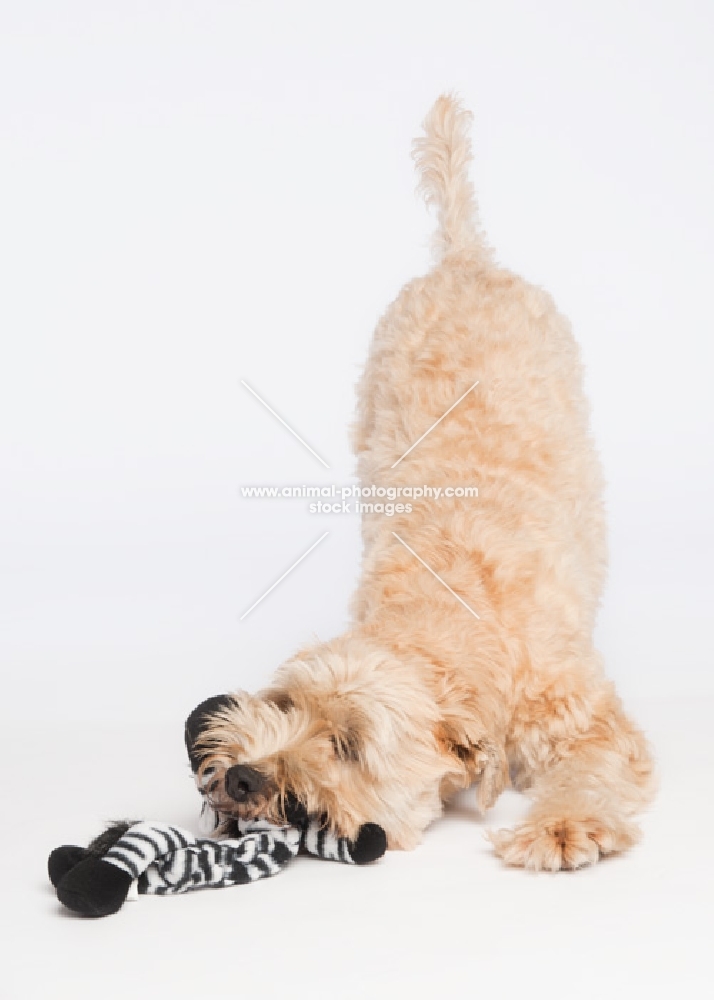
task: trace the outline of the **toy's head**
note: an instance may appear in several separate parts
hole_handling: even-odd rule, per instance
[[[324,815],[335,833],[353,839],[364,822],[379,822],[393,846],[413,846],[414,829],[423,829],[440,809],[439,784],[444,772],[444,757],[435,735],[438,722],[433,701],[422,692],[412,669],[365,641],[341,639],[296,656],[278,671],[273,686],[256,696],[243,693],[211,699],[194,711],[187,725],[187,740],[199,781],[211,805],[219,814],[247,819],[262,817],[282,823],[291,793],[311,815]]]

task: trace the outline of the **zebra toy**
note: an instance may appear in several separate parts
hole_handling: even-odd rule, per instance
[[[204,799],[200,823],[202,830],[214,834],[213,838],[194,836],[191,832],[170,824],[139,821],[113,823],[86,848],[70,845],[57,848],[48,857],[48,873],[61,903],[80,915],[96,917],[117,913],[127,898],[142,894],[171,895],[203,888],[218,888],[248,883],[279,873],[301,849],[319,857],[362,866],[378,859],[386,852],[386,834],[377,824],[364,824],[354,841],[336,837],[319,818],[309,818],[300,804],[290,797],[286,805],[286,824],[281,826],[259,819],[251,820],[229,819],[212,810],[204,790],[213,775],[209,769],[196,781]],[[218,699],[211,699],[195,709],[186,724],[186,742],[193,771],[196,776],[200,761],[193,748],[207,707]]]
[[[238,824],[243,833],[239,837],[220,840],[196,837],[188,831],[165,823],[114,823],[86,848],[67,845],[54,849],[48,860],[49,875],[59,899],[66,907],[84,916],[104,916],[117,912],[130,895],[141,894],[171,895],[203,888],[219,888],[248,883],[281,872],[302,847],[320,857],[358,865],[370,863],[383,855],[386,848],[386,837],[381,827],[371,824],[363,826],[354,842],[336,837],[314,820],[302,827],[288,825],[281,827],[258,820]]]

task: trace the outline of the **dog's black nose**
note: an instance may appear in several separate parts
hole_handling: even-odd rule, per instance
[[[259,771],[247,765],[235,765],[227,770],[225,777],[225,791],[235,802],[243,802],[252,794],[259,792],[265,786],[265,778]]]

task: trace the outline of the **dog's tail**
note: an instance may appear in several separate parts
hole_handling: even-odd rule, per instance
[[[413,154],[420,177],[419,187],[428,205],[435,205],[438,215],[438,228],[434,238],[434,247],[438,260],[449,254],[467,250],[485,262],[490,258],[491,252],[481,231],[473,186],[467,174],[472,157],[469,135],[469,128],[472,116],[454,95],[446,94],[439,97],[423,123],[424,135],[413,142]]]

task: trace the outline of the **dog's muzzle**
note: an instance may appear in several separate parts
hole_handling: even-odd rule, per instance
[[[224,782],[226,794],[234,801],[238,803],[245,803],[248,799],[265,791],[267,783],[265,776],[255,769],[247,765],[234,765],[226,771]]]

